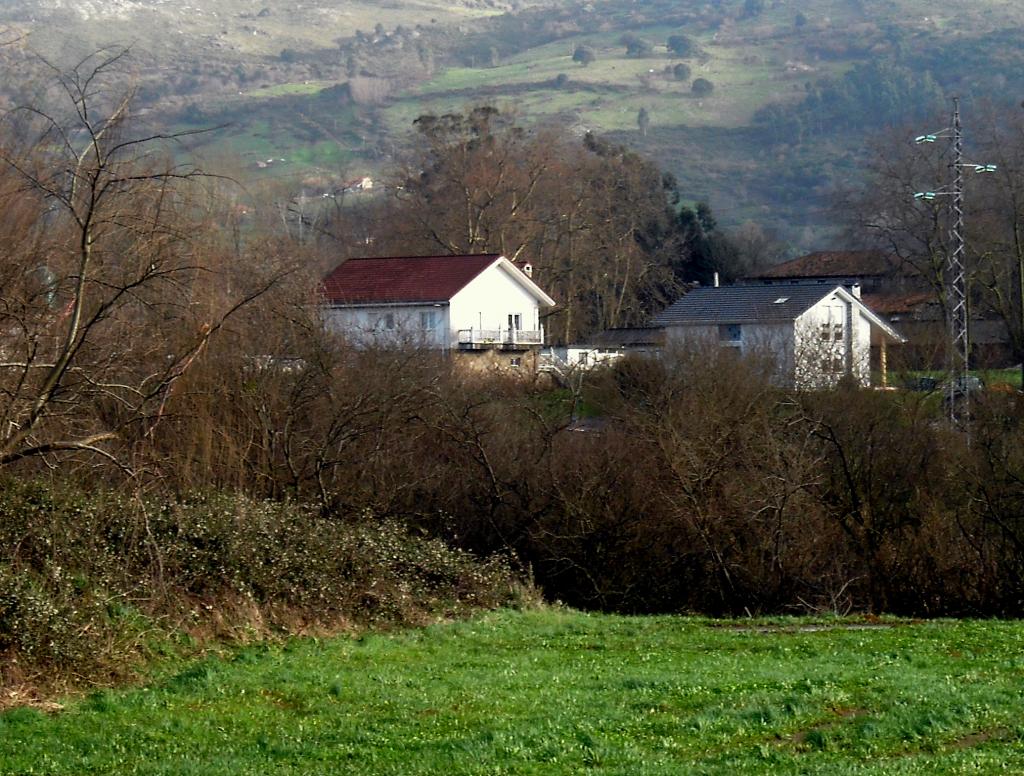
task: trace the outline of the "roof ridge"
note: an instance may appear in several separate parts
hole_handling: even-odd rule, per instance
[[[533,280],[501,253],[478,253],[474,254],[376,257],[357,257],[343,261],[324,277],[321,283],[321,291],[328,302],[337,305],[386,304],[423,304],[450,300],[479,276],[494,266],[510,272],[511,279],[523,286],[527,292],[547,306],[556,304]]]
[[[491,253],[447,254],[398,255],[394,256],[366,256],[350,257],[343,260],[338,266],[351,261],[359,261],[374,260],[378,261],[399,260],[438,259],[463,258],[499,258],[504,257],[504,254],[491,252]]]

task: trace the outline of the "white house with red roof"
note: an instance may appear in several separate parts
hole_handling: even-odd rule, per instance
[[[509,366],[522,365],[521,352],[537,350],[545,343],[540,311],[556,304],[532,279],[529,265],[518,266],[498,253],[477,255],[358,258],[348,259],[325,277],[322,287],[328,325],[355,343],[417,346],[447,351],[508,353]]]

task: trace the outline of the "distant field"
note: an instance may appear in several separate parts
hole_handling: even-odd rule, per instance
[[[162,56],[173,55],[184,45],[189,46],[200,42],[212,53],[222,54],[233,52],[246,56],[277,55],[284,46],[300,49],[332,47],[338,37],[351,37],[357,30],[370,31],[379,23],[389,30],[399,25],[411,26],[454,23],[491,16],[508,10],[508,4],[450,2],[446,0],[391,0],[383,3],[372,0],[314,0],[297,4],[268,0],[219,0],[215,3],[172,0],[121,2],[114,0],[93,0],[87,3],[67,3],[72,9],[58,17],[59,24],[26,25],[32,31],[31,46],[52,56],[68,51],[88,50],[116,40]],[[520,0],[518,6],[526,8],[539,4],[534,0]],[[0,21],[9,17],[12,11],[0,8]],[[32,0],[26,0],[21,5],[31,9]]]
[[[283,647],[248,647],[230,659],[199,662],[138,690],[99,692],[52,715],[24,709],[0,715],[0,773],[297,774],[363,773],[368,774],[928,774],[1024,772],[1024,624],[1011,622],[790,619],[727,621],[667,617],[632,618],[549,611],[489,614],[476,620],[389,635],[294,641]]]
[[[522,107],[523,114],[539,120],[571,109],[583,124],[605,131],[636,130],[636,114],[642,106],[648,109],[655,124],[734,128],[748,124],[757,109],[772,102],[799,99],[805,80],[843,73],[849,63],[815,64],[800,72],[786,66],[800,57],[784,43],[725,46],[697,37],[706,52],[706,59],[671,57],[663,44],[674,29],[657,27],[640,30],[640,36],[657,44],[650,58],[627,58],[617,35],[587,36],[538,47],[494,67],[451,68],[404,94],[387,113],[393,128],[399,130],[409,115],[408,103],[438,102],[467,103],[494,97],[512,100],[519,85],[530,84],[529,102]],[[590,46],[598,59],[584,68],[571,60],[573,49],[579,44]],[[715,85],[714,94],[698,100],[690,91],[692,78],[710,79]],[[677,81],[665,70],[682,61],[692,66],[691,80]],[[561,74],[567,75],[571,83],[557,89],[550,83]]]
[[[334,82],[326,81],[308,81],[300,83],[291,83],[279,84],[251,90],[244,93],[245,99],[255,99],[293,95],[307,95],[314,94],[327,87],[334,85]]]

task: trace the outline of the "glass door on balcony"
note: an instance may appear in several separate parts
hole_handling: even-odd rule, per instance
[[[516,342],[518,338],[518,334],[522,328],[522,318],[521,314],[508,314],[508,329],[507,338],[509,342]]]

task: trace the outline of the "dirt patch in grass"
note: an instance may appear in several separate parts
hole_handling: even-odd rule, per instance
[[[865,716],[869,713],[867,709],[856,707],[835,707],[831,711],[835,718],[820,723],[811,728],[794,733],[790,738],[791,743],[803,747],[812,746],[816,748],[822,748],[828,731],[835,729],[845,721]]]
[[[963,750],[972,748],[986,743],[992,741],[1001,741],[1006,739],[1010,735],[1010,731],[1005,728],[996,728],[991,730],[975,732],[964,736],[952,742],[948,748],[952,750]]]
[[[885,620],[873,615],[863,615],[855,619],[848,619],[831,622],[754,623],[735,622],[715,623],[711,626],[742,632],[769,634],[789,633],[793,634],[825,632],[840,630],[856,631],[863,630],[882,630],[922,624],[924,621],[918,618],[903,620]]]

